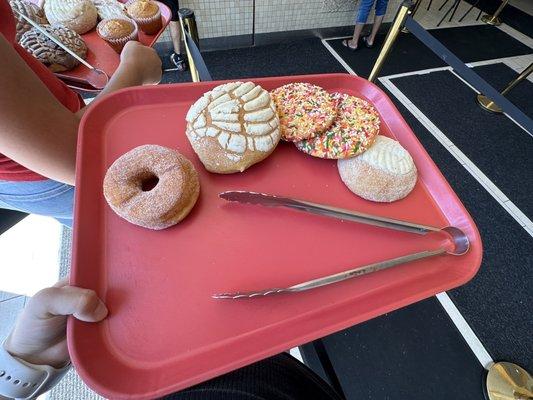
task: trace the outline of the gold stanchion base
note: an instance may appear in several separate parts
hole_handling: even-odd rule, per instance
[[[488,372],[486,381],[487,395],[489,400],[500,400],[507,399],[526,400],[533,399],[533,378],[526,370],[515,364],[507,362],[499,362],[492,365]]]
[[[495,113],[502,113],[502,112],[501,108],[497,105],[490,99],[482,94],[478,94],[477,97],[477,101],[480,106],[487,111],[489,111]]]
[[[490,15],[484,15],[481,17],[481,21],[485,23],[490,25],[497,26],[501,25],[502,22],[501,21],[498,17],[494,17]]]

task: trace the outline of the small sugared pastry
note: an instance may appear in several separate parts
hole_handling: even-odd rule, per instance
[[[158,4],[151,0],[130,0],[126,5],[126,12],[137,24],[140,30],[147,34],[151,35],[157,33],[162,27],[161,13]]]
[[[53,72],[61,72],[69,70],[79,65],[79,61],[77,60],[56,44],[34,28],[23,34],[20,40],[20,45],[36,58],[44,64]],[[87,47],[83,39],[74,31],[59,25],[48,25],[41,27],[44,29],[64,44],[82,58],[85,59],[87,55]]]
[[[105,198],[112,210],[130,223],[151,229],[158,230],[164,229],[176,224],[185,218],[193,208],[199,196],[200,186],[198,175],[191,162],[177,151],[172,149],[157,145],[143,145],[129,151],[117,159],[109,168],[104,178],[103,189]]]
[[[186,134],[193,148],[208,171],[225,174],[243,171],[252,165],[261,161],[270,155],[280,141],[279,122],[272,99],[267,91],[252,82],[232,82],[215,87],[212,91],[206,93],[192,105],[186,116],[187,124]]]
[[[9,3],[12,9],[19,12],[28,17],[32,20],[36,22],[40,25],[44,25],[49,24],[42,9],[36,5],[28,1],[24,0],[10,0]],[[24,33],[28,31],[33,28],[27,21],[15,12],[13,12],[15,18],[17,22],[16,25],[16,41],[18,42]]]
[[[116,0],[92,0],[97,10],[98,16],[101,20],[107,19],[118,18],[127,18],[125,11],[124,5],[120,2]]]
[[[128,18],[114,18],[110,19],[105,19],[100,22],[97,27],[97,34],[111,46],[116,52],[120,54],[123,48],[128,41],[138,39],[138,30],[135,22]]]
[[[371,146],[379,132],[380,124],[379,114],[373,106],[363,99],[345,94],[339,93],[334,93],[330,96],[336,102],[338,114],[333,124],[325,133],[310,139],[300,141],[295,143],[296,147],[300,150],[315,157],[331,159],[337,159],[353,157],[364,152]]]
[[[328,92],[318,86],[307,83],[291,83],[275,89],[271,93],[279,116],[282,138],[287,141],[297,141],[312,138],[325,132],[332,124],[337,114],[335,103]]]
[[[89,0],[45,0],[44,9],[46,17],[51,24],[58,24],[70,29],[81,35],[89,31],[95,27],[97,22],[97,11],[95,5]]]
[[[395,140],[379,135],[369,149],[360,155],[352,158],[338,160],[338,169],[342,180],[352,192],[365,199],[378,202],[392,202],[404,198],[413,190],[417,179],[417,169],[410,154]]]

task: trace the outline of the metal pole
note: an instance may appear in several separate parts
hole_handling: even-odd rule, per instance
[[[199,74],[189,48],[186,38],[186,35],[188,32],[199,48],[199,38],[194,13],[191,9],[185,8],[181,8],[178,12],[179,17],[182,36],[184,43],[193,82],[199,82],[200,80]]]
[[[477,100],[478,104],[484,109],[496,113],[502,113],[501,108],[489,98],[482,94],[477,94]],[[505,95],[511,90],[519,83],[528,77],[533,71],[533,63],[531,63],[523,72],[519,74],[519,76],[510,82],[507,86],[501,93],[501,95]]]
[[[411,14],[411,17],[415,18],[414,17],[420,5],[422,0],[416,0],[416,2],[414,6],[413,10]],[[409,31],[404,25],[401,30],[402,33],[409,33]]]
[[[528,400],[533,398],[533,378],[529,372],[517,365],[509,362],[498,362],[491,365],[488,371],[485,384],[486,386],[486,393],[489,400],[513,399],[518,400]]]
[[[502,11],[504,7],[508,4],[509,0],[502,0],[502,2],[498,8],[492,16],[487,14],[482,16],[481,19],[484,22],[490,25],[497,26],[501,25],[501,21],[498,17],[499,15]]]
[[[382,67],[399,33],[401,28],[402,28],[410,10],[413,6],[413,2],[409,0],[405,0],[401,5],[391,27],[386,37],[377,59],[368,78],[369,82],[374,82]]]

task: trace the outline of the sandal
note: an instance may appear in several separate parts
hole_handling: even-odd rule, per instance
[[[342,45],[347,48],[351,51],[355,51],[359,49],[359,47],[353,47],[349,45],[349,40],[351,39],[345,39],[342,41]]]
[[[364,36],[363,38],[362,36],[362,39],[364,43],[367,48],[373,48],[374,46],[374,42],[373,44],[369,44],[368,41],[368,36]]]

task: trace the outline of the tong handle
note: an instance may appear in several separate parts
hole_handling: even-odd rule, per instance
[[[422,259],[431,257],[445,253],[447,249],[441,248],[433,251],[424,251],[403,256],[355,268],[335,274],[301,283],[288,288],[288,291],[295,292],[303,291],[316,288],[327,285],[346,280],[359,276],[387,269],[392,267],[398,265]]]
[[[424,235],[431,231],[436,232],[441,231],[441,228],[423,225],[405,221],[367,214],[350,210],[333,207],[301,200],[261,193],[256,192],[238,191],[228,191],[220,194],[221,198],[228,200],[274,207],[279,206],[298,210],[318,215],[326,216],[343,220],[353,221],[365,224],[417,234]]]

